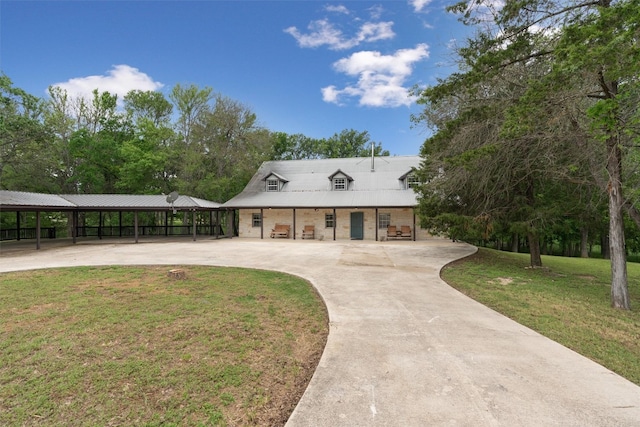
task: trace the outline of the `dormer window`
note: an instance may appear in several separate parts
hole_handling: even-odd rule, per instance
[[[277,192],[281,191],[283,187],[288,181],[287,179],[280,175],[274,172],[273,172],[262,179],[265,183],[265,191],[270,192]]]
[[[266,191],[271,192],[276,192],[280,190],[279,181],[276,179],[268,179],[266,182]]]
[[[339,177],[335,177],[333,180],[333,190],[339,191],[343,191],[347,189],[347,182],[346,178]]]
[[[420,182],[416,174],[417,173],[411,172],[406,176],[405,183],[405,188],[409,189],[418,187],[420,184]]]
[[[421,184],[417,174],[413,168],[412,170],[399,177],[402,186],[406,189],[410,189],[417,188]]]
[[[331,189],[334,191],[345,191],[349,189],[349,183],[354,179],[340,170],[339,170],[334,173],[328,177],[331,182]]]

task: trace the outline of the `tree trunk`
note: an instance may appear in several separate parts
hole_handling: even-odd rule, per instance
[[[608,233],[602,235],[600,241],[601,239],[601,254],[603,259],[609,259],[611,258],[610,254],[609,243],[609,238]]]
[[[608,187],[609,209],[609,244],[611,255],[611,304],[613,308],[626,309],[630,309],[630,304],[628,290],[623,216],[622,211],[624,204],[622,193],[621,166],[621,159],[622,155],[615,137],[611,137],[607,142],[607,151],[608,157],[607,168],[609,176]]]
[[[581,259],[582,258],[587,258],[589,257],[588,244],[588,230],[586,227],[582,227],[581,230],[580,254]]]
[[[519,249],[519,237],[517,233],[513,233],[512,235],[511,248],[511,252],[516,253],[518,253]]]
[[[531,267],[540,267],[542,266],[540,246],[540,242],[537,234],[530,232],[528,234],[528,239],[530,255],[530,261]]]

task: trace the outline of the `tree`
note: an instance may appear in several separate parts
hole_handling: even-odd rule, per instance
[[[283,132],[276,132],[272,134],[273,142],[273,153],[271,156],[272,160],[289,160],[312,159],[317,159],[322,157],[322,149],[324,142],[322,139],[316,139],[308,137],[302,134],[287,134]]]
[[[41,120],[44,107],[43,101],[19,88],[14,87],[12,81],[3,73],[0,77],[0,185],[6,189],[26,191],[40,191],[47,192],[57,190],[51,183],[50,175],[52,168],[52,158],[50,150],[51,133]]]
[[[172,104],[166,99],[162,93],[154,91],[148,91],[132,90],[124,96],[124,107],[126,112],[131,116],[134,123],[137,123],[144,119],[148,121],[153,125],[157,127],[163,125],[168,125],[170,120],[173,108]]]
[[[640,11],[637,0],[626,0],[613,3],[607,0],[566,3],[542,0],[507,0],[500,9],[491,9],[492,3],[464,1],[452,7],[453,11],[462,13],[462,19],[465,23],[479,26],[479,32],[459,50],[465,71],[450,78],[445,86],[450,89],[453,81],[464,88],[507,75],[515,68],[546,61],[548,65],[542,74],[526,82],[526,92],[518,98],[510,124],[516,123],[513,118],[540,117],[540,100],[562,87],[569,87],[580,92],[583,113],[575,123],[581,128],[585,117],[590,138],[602,141],[605,149],[605,155],[597,173],[607,170],[606,189],[609,199],[609,209],[612,280],[612,307],[629,309],[622,211],[627,202],[623,196],[622,175],[622,164],[625,141],[625,125],[619,118],[626,87],[632,88],[637,86],[640,49],[637,42]],[[534,136],[527,127],[519,127],[516,136]]]
[[[338,158],[361,157],[367,157],[371,155],[371,144],[374,144],[374,154],[378,156],[389,156],[389,150],[382,150],[382,144],[374,142],[370,140],[370,136],[367,131],[359,132],[352,129],[346,129],[339,133],[336,133],[322,144],[321,152],[323,158]]]
[[[205,198],[222,201],[227,200],[242,190],[262,161],[267,160],[271,152],[272,142],[269,132],[257,125],[257,117],[250,109],[239,102],[218,94],[215,98],[215,104],[200,113],[192,128],[191,141],[186,150],[185,173],[180,176],[180,189]]]

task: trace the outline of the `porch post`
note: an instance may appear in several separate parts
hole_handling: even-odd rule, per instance
[[[296,210],[297,209],[293,208],[293,240],[297,239],[296,238]]]
[[[334,242],[336,239],[336,235],[337,219],[336,210],[337,209],[333,208],[333,238]]]
[[[119,237],[122,237],[122,212],[120,209],[119,214]]]
[[[263,213],[264,209],[262,207],[260,210],[260,238],[263,239],[264,239],[264,217]]]
[[[375,240],[378,241],[378,226],[379,228],[378,208],[376,208],[375,211]]]
[[[415,241],[417,240],[416,236],[417,232],[416,225],[416,217],[415,210],[413,210],[413,236],[412,234],[413,241]]]

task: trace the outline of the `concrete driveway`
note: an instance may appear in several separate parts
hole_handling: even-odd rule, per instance
[[[336,242],[232,239],[216,240],[115,244],[108,241],[35,251],[1,251],[0,271],[6,271],[63,266],[123,264],[194,264],[249,267],[282,271],[305,277],[316,287],[326,302],[330,319],[330,332],[327,345],[313,379],[286,426],[640,426],[640,388],[599,365],[458,293],[439,279],[439,268],[451,261],[473,253],[475,247],[436,239],[424,242]]]

